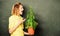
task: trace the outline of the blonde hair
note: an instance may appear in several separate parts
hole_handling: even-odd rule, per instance
[[[23,5],[21,3],[17,3],[13,5],[12,8],[12,13],[10,14],[14,15],[18,15],[19,13],[18,14],[20,5]]]

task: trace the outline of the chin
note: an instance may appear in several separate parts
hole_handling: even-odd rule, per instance
[[[21,13],[20,15],[22,15]]]

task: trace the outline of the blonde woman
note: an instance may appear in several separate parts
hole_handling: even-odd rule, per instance
[[[24,25],[23,27],[23,22],[27,19],[22,19],[24,18],[20,16],[23,14],[23,9],[24,11],[23,6],[21,3],[17,3],[13,5],[12,10],[12,14],[9,18],[9,30],[10,36],[24,36],[24,34],[29,35],[31,34],[28,33],[23,31]]]

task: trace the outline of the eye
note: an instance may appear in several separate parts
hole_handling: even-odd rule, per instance
[[[22,7],[21,8],[22,10]]]

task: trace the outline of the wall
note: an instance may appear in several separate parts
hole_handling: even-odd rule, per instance
[[[19,2],[21,2],[24,6],[25,7],[25,13],[29,8],[27,7],[30,5],[33,7],[34,12],[36,16],[36,18],[39,24],[39,26],[37,27],[37,31],[39,29],[39,34],[38,34],[39,36],[41,35],[41,36],[60,36],[59,32],[60,33],[60,0],[18,0]],[[2,36],[6,36],[6,34],[8,34],[8,19],[11,14],[10,14],[11,13],[11,8],[12,6],[17,0],[0,0],[0,19],[1,21],[0,21],[0,32],[1,32]],[[37,35],[37,34],[36,35]]]

